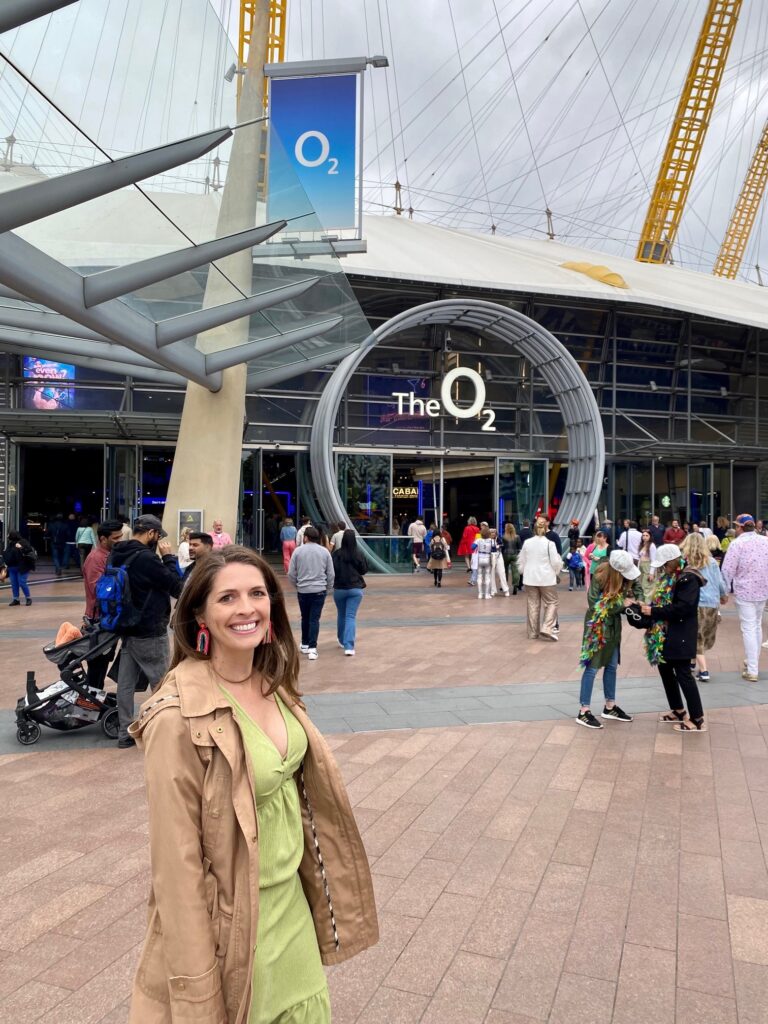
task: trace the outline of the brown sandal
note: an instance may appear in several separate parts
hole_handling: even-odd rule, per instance
[[[658,719],[659,723],[669,724],[680,723],[684,721],[686,717],[686,712],[684,711],[679,712],[673,710],[661,714]]]
[[[707,730],[705,719],[703,717],[698,720],[689,719],[673,726],[674,731],[683,733],[688,732],[706,732]]]

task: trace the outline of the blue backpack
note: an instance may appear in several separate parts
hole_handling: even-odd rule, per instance
[[[111,564],[111,556],[108,561],[104,573],[97,581],[95,591],[96,600],[98,605],[101,628],[109,632],[120,633],[127,631],[141,620],[143,610],[135,607],[132,601],[128,567],[140,552],[132,552],[121,566],[116,567]]]

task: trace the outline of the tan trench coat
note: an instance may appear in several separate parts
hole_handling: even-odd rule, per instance
[[[145,769],[149,811],[152,872],[148,930],[133,989],[130,1024],[242,1024],[248,1020],[259,905],[259,852],[257,820],[250,767],[232,708],[220,692],[207,662],[188,660],[173,670],[145,704],[129,732],[145,750]],[[327,745],[302,708],[279,692],[307,734],[308,750],[297,780],[304,824],[305,852],[298,871],[312,914],[323,964],[337,964],[378,942],[378,927],[370,869],[338,767]]]

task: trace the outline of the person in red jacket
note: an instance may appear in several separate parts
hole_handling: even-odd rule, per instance
[[[464,528],[457,552],[458,556],[464,557],[466,566],[466,571],[471,573],[471,563],[472,547],[479,532],[476,517],[469,516],[467,524]]]
[[[680,545],[686,536],[685,532],[680,526],[679,520],[673,519],[670,526],[664,531],[663,544],[675,544]]]

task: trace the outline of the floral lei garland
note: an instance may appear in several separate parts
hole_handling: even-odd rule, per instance
[[[623,593],[609,599],[603,595],[596,601],[592,615],[586,625],[580,655],[580,666],[585,669],[605,645],[605,624],[609,616],[613,614],[623,605]]]
[[[662,653],[666,635],[667,623],[663,621],[657,621],[646,633],[644,639],[645,656],[651,665],[656,666],[665,663]],[[672,572],[661,575],[656,585],[652,602],[654,607],[665,607],[672,603],[673,590],[685,564],[683,559],[680,559],[680,563]]]

